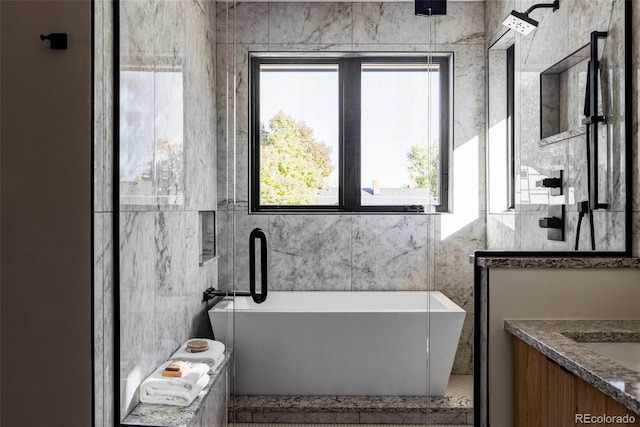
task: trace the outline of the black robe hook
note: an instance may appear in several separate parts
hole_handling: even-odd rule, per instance
[[[50,40],[50,49],[67,49],[67,33],[51,33],[48,35],[40,34],[40,40]]]

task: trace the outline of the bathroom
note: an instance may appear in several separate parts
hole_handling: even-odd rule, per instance
[[[90,17],[91,29],[83,28],[84,40],[93,38],[91,83],[93,159],[92,277],[92,425],[146,425],[135,416],[140,383],[188,339],[201,337],[227,341],[226,370],[202,407],[223,417],[188,425],[210,425],[266,423],[351,424],[487,425],[484,408],[493,392],[482,373],[482,360],[493,367],[492,352],[512,350],[507,343],[488,341],[483,331],[509,319],[640,319],[637,261],[639,253],[637,182],[637,84],[640,53],[629,23],[638,21],[639,9],[622,0],[560,0],[557,7],[539,7],[529,13],[538,23],[530,34],[520,34],[501,24],[514,10],[520,14],[539,2],[525,0],[445,1],[446,15],[417,16],[414,2],[241,2],[186,0],[111,1],[94,0],[89,11],[71,12]],[[357,202],[304,209],[260,204],[256,188],[255,113],[259,100],[253,66],[275,60],[323,63],[372,58],[393,63],[426,61],[442,65],[438,93],[448,98],[418,126],[437,134],[438,195],[384,206]],[[254,284],[268,277],[266,307],[283,294],[328,296],[330,308],[355,297],[383,295],[382,305],[405,293],[427,304],[419,319],[431,327],[424,339],[436,342],[437,304],[426,293],[440,293],[463,313],[447,367],[415,371],[425,390],[423,394],[391,390],[372,392],[361,411],[350,411],[321,402],[306,412],[298,407],[306,395],[361,396],[361,391],[291,392],[270,408],[248,397],[241,387],[253,381],[243,355],[264,349],[241,350],[240,343],[257,339],[237,324],[245,314],[240,307],[220,314],[226,322],[212,322],[212,311],[249,290],[251,261],[259,270]],[[520,297],[569,299],[566,293],[544,289],[511,295],[499,281],[564,280],[578,286],[588,275],[620,283],[616,296],[593,282],[584,300],[611,298],[621,317],[605,310],[570,314],[533,309],[502,313],[478,296],[487,290],[491,271],[491,298],[520,308]],[[598,58],[608,66],[599,79],[606,126],[600,125],[600,145],[599,182],[586,174],[592,165],[586,155],[585,139],[591,136],[583,124],[588,54],[583,56],[593,31],[608,32],[599,42]],[[356,331],[374,342],[389,322],[363,317],[361,322],[375,327]],[[362,172],[362,195],[385,194],[385,178],[376,183]],[[333,178],[342,192],[350,162],[336,156]],[[268,244],[251,260],[250,232],[261,228]],[[408,146],[376,159],[379,170],[388,162],[406,161]],[[548,239],[555,227],[542,227],[540,221],[557,216],[564,220],[562,236]],[[451,388],[432,396],[427,390],[443,370]],[[560,194],[538,183],[561,175]],[[3,6],[3,42],[11,14],[25,13]],[[581,214],[581,202],[592,203],[595,194],[602,204]],[[392,398],[386,406],[371,409],[376,395]],[[409,409],[399,402],[411,394],[418,406]],[[353,362],[343,359],[334,366],[334,375]],[[5,403],[0,416],[18,420]],[[546,92],[541,89],[541,75],[553,86]],[[518,269],[500,267],[500,262],[519,263]],[[377,343],[369,364],[385,344]],[[401,185],[394,194],[416,189]],[[2,184],[6,184],[10,171],[3,169]],[[298,316],[283,323],[301,325]],[[346,349],[352,337],[335,346]],[[332,153],[344,154],[336,141]],[[554,116],[542,125],[545,113]]]

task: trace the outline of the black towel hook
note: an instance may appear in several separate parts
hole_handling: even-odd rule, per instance
[[[51,33],[47,35],[41,34],[40,36],[40,40],[50,40],[50,49],[67,49],[67,33]]]

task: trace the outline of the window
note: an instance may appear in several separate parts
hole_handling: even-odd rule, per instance
[[[391,212],[425,211],[425,206],[434,206],[437,211],[447,211],[449,180],[450,78],[448,57],[347,55],[343,56],[314,56],[250,54],[250,97],[250,208],[252,212]]]

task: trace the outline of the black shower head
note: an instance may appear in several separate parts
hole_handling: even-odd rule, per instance
[[[538,4],[531,6],[528,10],[523,13],[513,10],[505,19],[502,24],[524,35],[528,34],[538,26],[538,22],[528,16],[534,10],[538,8],[553,8],[554,13],[559,7],[559,0],[556,0],[552,3]]]
[[[513,10],[502,23],[504,25],[524,35],[528,34],[539,25],[537,21],[529,17],[527,13],[521,13]]]

